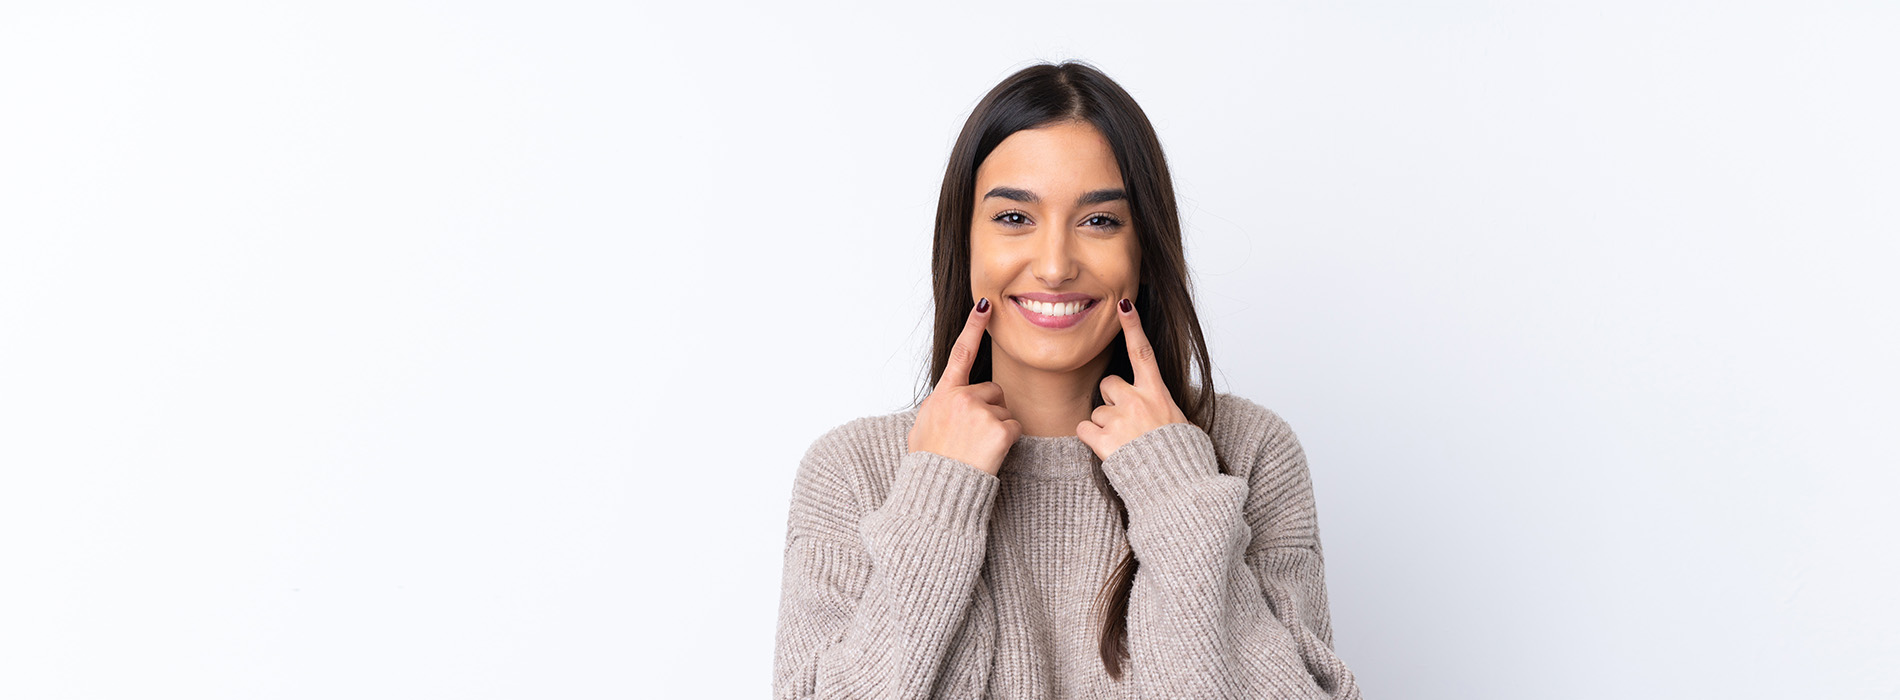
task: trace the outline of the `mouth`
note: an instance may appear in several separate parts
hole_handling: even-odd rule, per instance
[[[1072,327],[1080,323],[1100,301],[1085,295],[1038,295],[1054,297],[1051,301],[1036,300],[1014,295],[1008,297],[1016,309],[1031,323],[1040,327],[1052,329],[1063,329]]]

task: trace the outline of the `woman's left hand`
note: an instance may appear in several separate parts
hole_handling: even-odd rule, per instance
[[[1076,434],[1104,461],[1121,446],[1151,430],[1168,424],[1189,422],[1174,400],[1161,377],[1157,361],[1132,303],[1128,302],[1126,311],[1120,311],[1122,304],[1117,305],[1128,347],[1128,353],[1135,377],[1135,383],[1131,384],[1114,374],[1104,377],[1099,388],[1105,405],[1096,408],[1089,419],[1078,424]]]

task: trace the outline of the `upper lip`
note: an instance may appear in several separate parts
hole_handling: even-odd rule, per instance
[[[1080,301],[1095,301],[1096,297],[1080,293],[1049,294],[1045,293],[1018,293],[1020,294],[1008,295],[1016,298],[1032,300],[1049,303],[1062,303]]]

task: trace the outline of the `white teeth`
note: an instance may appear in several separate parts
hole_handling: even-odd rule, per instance
[[[1018,299],[1018,303],[1027,309],[1036,313],[1050,316],[1059,317],[1071,315],[1078,313],[1086,306],[1086,302],[1072,302],[1055,304],[1026,299]]]

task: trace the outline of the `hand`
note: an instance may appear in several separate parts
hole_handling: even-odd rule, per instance
[[[927,451],[967,463],[993,476],[997,475],[1008,451],[1022,434],[1022,427],[1003,404],[1002,388],[992,381],[968,386],[969,373],[994,306],[984,298],[973,311],[953,347],[944,373],[932,391],[922,403],[915,423],[908,436],[909,452]]]
[[[1136,378],[1132,385],[1113,373],[1103,378],[1099,388],[1105,405],[1096,408],[1089,419],[1077,425],[1077,435],[1104,461],[1118,448],[1152,429],[1168,424],[1189,422],[1172,397],[1160,374],[1158,364],[1132,303],[1122,299],[1129,309],[1119,314],[1128,346],[1128,354]]]

